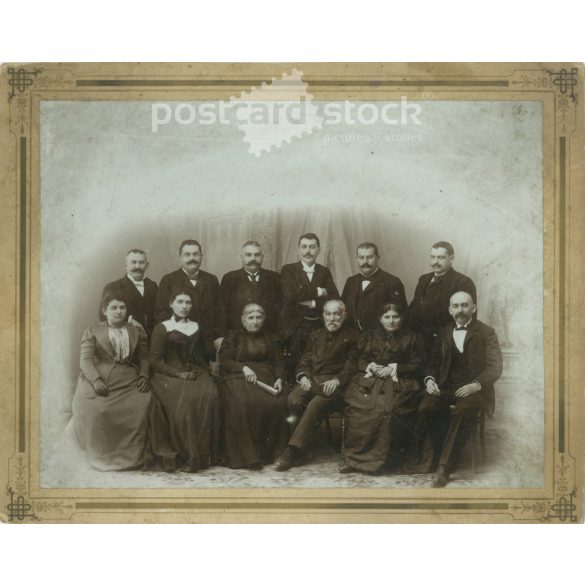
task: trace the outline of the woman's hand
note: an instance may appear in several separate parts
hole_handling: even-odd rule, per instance
[[[107,386],[101,378],[99,378],[93,383],[93,387],[96,394],[100,396],[106,396],[110,393]]]
[[[392,374],[392,369],[389,365],[384,367],[380,367],[376,370],[375,375],[377,377],[381,379],[385,379],[389,378]]]
[[[257,376],[253,370],[247,366],[244,366],[242,371],[244,375],[247,382],[251,384],[255,384],[257,380]]]
[[[365,377],[370,378],[373,376],[376,376],[377,372],[382,368],[382,366],[375,363],[376,362],[371,362],[366,368],[366,370]]]
[[[179,375],[180,378],[187,381],[193,381],[197,379],[197,377],[196,373],[192,372],[181,372]]]
[[[282,388],[283,384],[281,379],[280,378],[276,380],[273,386],[277,391],[278,389],[278,395],[282,392]]]
[[[143,393],[147,393],[151,390],[151,386],[148,380],[145,376],[140,376],[137,383],[137,387],[139,391]]]
[[[305,375],[306,376],[302,376],[299,382],[303,391],[308,392],[311,390],[311,382],[309,378]]]

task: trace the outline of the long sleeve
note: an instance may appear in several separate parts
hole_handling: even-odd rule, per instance
[[[218,328],[220,335],[224,337],[228,334],[231,309],[231,302],[233,290],[232,279],[226,274],[222,279],[220,286],[219,303]]]
[[[364,332],[359,337],[357,345],[357,350],[354,355],[354,371],[365,372],[367,367],[372,362],[372,354],[373,332]]]
[[[424,373],[424,377],[433,377],[437,383],[439,383],[439,379],[441,364],[443,357],[443,336],[442,332],[439,332],[435,339],[432,349],[430,359]]]
[[[325,287],[327,291],[327,296],[320,299],[325,302],[331,300],[336,300],[340,298],[338,290],[332,277],[331,272],[327,269],[326,283]]]
[[[341,386],[345,386],[357,372],[357,364],[358,352],[357,339],[356,342],[350,350],[347,358],[343,368],[340,373],[336,376],[339,381]]]
[[[80,368],[83,376],[93,384],[101,377],[94,364],[96,345],[96,340],[93,332],[93,328],[90,327],[84,331],[81,342],[80,363]]]
[[[271,336],[272,358],[275,376],[276,380],[277,378],[283,379],[285,371],[285,364],[283,348],[282,342],[275,336]]]
[[[152,333],[150,355],[150,365],[156,372],[174,377],[179,377],[179,375],[182,371],[176,368],[167,365],[165,359],[167,335],[164,325],[158,323],[155,327]]]
[[[391,301],[396,302],[395,297],[399,305],[405,310],[408,306],[405,291],[403,283],[399,280],[394,290],[398,292],[398,296],[397,294],[396,298],[394,294],[391,295]]]
[[[298,364],[295,371],[295,379],[297,379],[302,375],[306,375],[310,379],[312,379],[314,373],[313,362],[313,358],[314,346],[316,342],[314,337],[312,334],[308,339],[305,351],[304,351]]]
[[[161,280],[157,290],[154,311],[154,319],[157,324],[170,318],[172,314],[172,311],[169,305],[169,300],[172,286],[170,280],[169,275],[165,275]]]
[[[424,347],[420,336],[413,334],[408,344],[408,361],[406,362],[397,364],[397,375],[402,376],[406,375],[417,378],[422,375],[424,363]]]
[[[292,304],[307,301],[316,301],[320,298],[318,296],[317,285],[300,286],[297,279],[298,275],[294,265],[290,266],[284,266],[282,270],[281,277],[282,296],[285,303]]]
[[[242,373],[245,363],[239,361],[239,354],[238,349],[240,345],[238,342],[238,332],[232,331],[227,334],[222,343],[219,353],[219,360],[220,366],[223,372],[232,374],[237,373]]]
[[[482,387],[493,385],[502,375],[503,367],[503,361],[501,348],[494,330],[490,328],[486,328],[485,351],[486,367],[476,378]]]
[[[137,358],[140,371],[145,377],[149,378],[149,351],[147,343],[147,339],[145,335],[141,330],[137,329],[139,337],[139,341],[135,350],[135,355]]]

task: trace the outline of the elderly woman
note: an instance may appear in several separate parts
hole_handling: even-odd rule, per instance
[[[218,463],[220,447],[220,402],[219,395],[209,372],[209,359],[199,324],[189,319],[193,303],[191,290],[179,288],[171,293],[170,304],[173,314],[171,318],[156,325],[151,338],[150,362],[152,369],[153,405],[150,418],[150,434],[153,457],[152,465],[171,472],[177,469],[188,472],[195,472]]]
[[[287,421],[287,399],[282,380],[284,365],[282,346],[276,336],[263,330],[265,310],[257,304],[249,304],[244,307],[242,317],[243,328],[230,331],[223,341],[219,352],[224,418],[224,446],[228,466],[232,468],[260,469],[265,464],[271,463],[287,444],[289,431]],[[262,388],[261,384],[273,389]]]
[[[344,395],[346,424],[344,457],[345,461],[340,468],[341,473],[360,471],[367,473],[380,473],[385,469],[398,466],[415,438],[415,429],[418,406],[423,396],[421,380],[424,352],[419,338],[412,332],[403,328],[404,313],[400,306],[389,303],[383,306],[379,315],[380,327],[362,334],[358,342],[357,374],[353,378]]]
[[[148,379],[148,352],[144,332],[126,322],[126,306],[124,301],[114,294],[106,292],[100,306],[107,320],[85,330],[81,342],[80,373],[72,405],[74,426],[79,443],[86,451],[92,466],[101,470],[119,470],[139,467],[143,463],[147,441],[147,413],[151,397]]]

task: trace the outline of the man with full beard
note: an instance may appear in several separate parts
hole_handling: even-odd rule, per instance
[[[286,471],[293,466],[301,464],[313,442],[320,423],[337,404],[343,390],[352,376],[354,359],[352,353],[355,349],[359,335],[356,330],[345,324],[346,310],[344,303],[339,300],[331,300],[326,303],[323,310],[324,325],[310,336],[307,347],[297,368],[295,379],[296,383],[288,397],[289,423],[296,425],[287,447],[275,462],[276,471]]]
[[[219,328],[222,338],[232,329],[240,329],[242,325],[241,317],[243,308],[247,305],[252,303],[260,305],[265,311],[264,329],[272,333],[276,333],[281,305],[280,275],[276,272],[262,268],[263,256],[261,245],[257,241],[249,240],[242,246],[241,254],[242,268],[227,273],[223,276],[220,287],[221,309],[219,320]]]

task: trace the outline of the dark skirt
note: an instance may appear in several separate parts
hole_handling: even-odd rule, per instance
[[[148,468],[162,468],[169,472],[178,469],[189,472],[205,469],[218,462],[220,449],[220,399],[215,384],[206,370],[200,368],[196,370],[197,380],[189,381],[163,374],[155,374],[151,381],[153,388],[153,397],[149,420],[149,432],[152,454],[151,460],[148,464]]]
[[[344,395],[345,436],[344,455],[346,463],[354,469],[368,473],[377,473],[386,468],[398,466],[415,441],[415,430],[418,406],[423,394],[416,383],[396,383],[392,379],[364,378],[364,374],[360,373],[353,378]]]
[[[150,393],[141,393],[137,387],[139,376],[137,369],[129,364],[117,363],[111,370],[97,362],[96,367],[106,381],[110,393],[106,396],[100,396],[95,393],[91,384],[84,376],[80,374],[72,405],[74,427],[79,443],[86,452],[92,466],[103,471],[135,468],[142,465],[147,443],[147,415],[151,397]]]
[[[243,468],[272,463],[286,446],[289,438],[289,427],[286,421],[287,413],[287,393],[284,388],[278,396],[274,396],[265,390],[246,381],[243,375],[230,376],[221,383],[224,426],[224,447],[227,465],[231,468]],[[275,381],[270,363],[246,363],[256,374],[259,380],[271,386]]]

